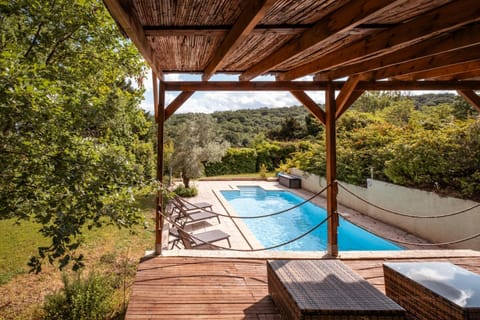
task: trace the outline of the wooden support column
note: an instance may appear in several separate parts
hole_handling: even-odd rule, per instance
[[[157,75],[153,69],[152,71],[152,80],[153,88],[154,108],[154,113],[155,123],[158,123],[158,108],[159,98],[158,94],[159,88],[158,79]]]
[[[163,194],[163,172],[164,152],[163,148],[164,134],[165,110],[165,87],[163,81],[160,81],[158,99],[158,106],[154,106],[157,110],[157,179],[159,184],[159,188],[157,192],[156,203],[155,230],[155,254],[159,256],[162,252],[162,234],[164,224],[163,209],[163,201],[164,203]]]
[[[328,254],[334,257],[338,257],[338,247],[337,230],[338,224],[337,199],[336,164],[336,112],[335,89],[332,83],[327,85],[325,93],[326,115],[326,178],[327,185],[329,186],[327,190],[327,215],[329,216],[328,221]]]

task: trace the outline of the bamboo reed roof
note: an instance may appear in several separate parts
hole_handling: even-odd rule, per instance
[[[292,80],[308,75],[315,75],[316,80],[333,80],[355,75],[368,80],[392,79],[399,80],[477,80],[480,74],[480,2],[475,0],[273,0],[105,0],[106,5],[125,34],[132,39],[150,64],[157,72],[202,73],[206,81],[215,73],[237,73],[240,80],[250,80],[261,74],[275,74],[279,80]]]

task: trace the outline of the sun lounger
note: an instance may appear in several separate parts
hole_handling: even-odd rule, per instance
[[[186,211],[208,210],[212,210],[213,205],[207,202],[203,202],[189,203],[185,201],[185,200],[178,196],[174,197],[174,201]]]
[[[224,240],[226,240],[230,248],[232,246],[229,239],[230,235],[229,234],[217,229],[199,233],[194,234],[190,234],[180,229],[175,228],[170,231],[178,234],[178,238],[182,241],[183,244],[186,249],[203,248],[207,248],[209,244]]]
[[[185,223],[193,223],[213,218],[217,218],[218,223],[221,223],[219,216],[209,211],[202,210],[190,211],[186,210],[178,201],[174,201],[173,204],[172,217],[174,221],[178,221],[182,220]]]

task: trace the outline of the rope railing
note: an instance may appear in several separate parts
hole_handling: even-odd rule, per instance
[[[404,217],[424,219],[432,219],[449,217],[464,213],[472,210],[478,207],[480,207],[480,203],[474,205],[468,208],[460,210],[455,212],[438,215],[426,216],[422,216],[404,213],[385,208],[375,204],[359,196],[347,188],[341,183],[337,181],[338,185],[344,190],[351,195],[360,200],[376,208],[392,214]]]
[[[384,239],[401,244],[416,246],[442,246],[455,244],[460,243],[474,239],[480,237],[480,233],[478,233],[461,239],[448,241],[446,242],[430,243],[410,242],[395,239],[382,236]]]
[[[317,229],[325,223],[330,217],[330,215],[323,220],[319,223],[310,229],[296,237],[289,240],[276,245],[263,248],[253,249],[240,249],[230,248],[213,244],[202,240],[198,238],[193,234],[190,233],[180,226],[175,222],[170,220],[170,218],[162,213],[160,213],[166,220],[176,228],[188,234],[188,236],[197,241],[202,243],[202,245],[207,245],[214,248],[223,250],[241,252],[255,252],[271,250],[279,247],[284,246],[299,240],[303,238]]]
[[[302,206],[308,202],[309,202],[327,190],[330,185],[331,184],[329,184],[321,190],[310,197],[299,203],[291,207],[275,212],[267,214],[255,216],[235,216],[227,214],[216,212],[212,210],[207,211],[213,214],[224,217],[236,219],[253,219],[269,217],[274,216],[290,211],[299,207]],[[193,209],[203,210],[203,209],[188,201],[182,198],[180,201],[184,202],[189,205],[193,207]]]

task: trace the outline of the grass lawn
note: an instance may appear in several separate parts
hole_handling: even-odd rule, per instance
[[[62,272],[52,266],[46,265],[41,273],[37,275],[28,273],[29,269],[27,263],[32,255],[37,254],[37,246],[48,245],[49,241],[38,233],[39,225],[31,222],[23,222],[16,224],[14,219],[0,220],[0,320],[19,319],[32,319],[36,309],[42,303],[44,296],[54,291],[62,286],[61,279]],[[145,250],[152,249],[154,245],[154,210],[153,196],[141,200],[140,204],[145,215],[146,225],[137,226],[132,230],[123,229],[113,226],[105,226],[104,228],[88,231],[83,234],[84,243],[79,250],[85,257],[86,269],[104,272],[113,272],[119,265],[121,261],[129,261],[130,265],[135,266],[144,254]]]

